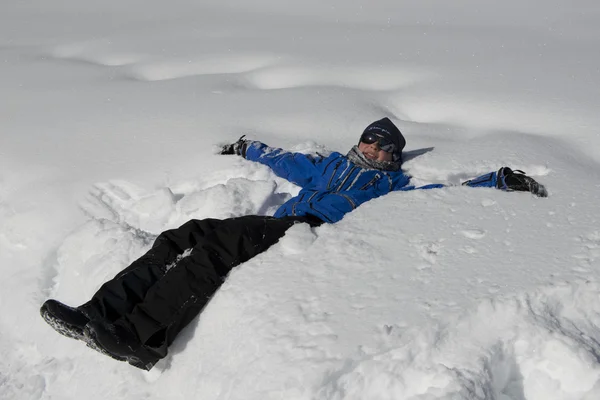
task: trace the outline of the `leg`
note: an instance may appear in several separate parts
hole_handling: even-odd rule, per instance
[[[191,220],[176,229],[165,231],[156,239],[151,249],[125,269],[117,274],[114,278],[107,282],[95,293],[90,301],[79,307],[91,319],[103,319],[113,322],[132,310],[134,306],[144,298],[148,290],[163,277],[169,265],[175,262],[185,250],[193,248],[205,236],[211,232],[223,222],[215,219],[206,219],[204,220]]]
[[[81,339],[83,335],[83,329],[90,319],[103,319],[113,322],[132,310],[135,305],[144,298],[149,288],[163,276],[167,265],[174,262],[186,249],[192,248],[205,236],[214,230],[222,221],[213,219],[191,220],[179,228],[163,232],[156,240],[151,250],[127,267],[99,289],[90,301],[77,308],[70,307],[55,300],[48,300],[42,305],[40,312],[45,321],[58,332],[70,338]]]
[[[161,358],[166,356],[168,347],[183,328],[199,313],[219,287],[232,268],[264,251],[279,240],[295,222],[307,222],[307,218],[299,217],[276,218],[257,216],[247,216],[225,220],[209,234],[200,238],[189,256],[182,259],[165,273],[163,277],[148,290],[143,300],[134,306],[132,311],[112,324],[89,323],[87,333],[99,346],[118,356],[127,358],[130,363],[141,368],[149,369]]]

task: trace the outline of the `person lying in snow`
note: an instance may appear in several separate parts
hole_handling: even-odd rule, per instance
[[[168,230],[159,235],[150,250],[102,286],[87,303],[75,308],[50,299],[43,304],[40,311],[43,318],[54,329],[65,336],[83,341],[90,347],[104,354],[142,369],[150,370],[156,362],[167,355],[168,347],[187,324],[200,313],[233,268],[266,250],[280,239],[292,225],[305,222],[313,227],[326,223],[334,223],[365,202],[391,192],[413,190],[409,183],[410,178],[401,171],[402,152],[406,142],[400,131],[387,117],[370,124],[363,132],[357,145],[346,155],[335,152],[326,157],[300,154],[269,147],[261,142],[242,139],[223,147],[221,155],[237,155],[268,166],[278,175],[302,187],[298,195],[281,206],[273,216],[252,215],[220,220],[215,219],[191,220],[177,229]],[[523,173],[504,167],[464,183],[471,187],[494,187],[508,191],[528,191],[543,198],[547,195],[544,187]],[[425,185],[419,189],[440,188],[442,184]]]

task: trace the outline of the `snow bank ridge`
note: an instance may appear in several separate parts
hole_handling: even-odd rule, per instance
[[[377,350],[348,361],[342,369],[331,372],[316,398],[323,399],[448,399],[515,400],[580,399],[587,400],[600,399],[600,316],[597,299],[599,286],[595,283],[586,282],[558,287],[545,288],[535,293],[507,299],[485,301],[473,312],[462,317],[452,324],[423,331],[415,329],[399,333],[391,331],[388,343]]]
[[[435,78],[435,73],[400,64],[384,66],[377,64],[369,64],[350,67],[344,64],[338,65],[321,62],[312,65],[304,60],[293,59],[290,55],[274,53],[246,53],[233,55],[229,53],[208,53],[201,56],[187,57],[168,57],[146,54],[139,54],[132,50],[118,50],[109,42],[96,41],[60,45],[51,51],[49,55],[57,59],[88,63],[101,67],[125,67],[124,76],[135,80],[153,82],[200,76],[227,74],[240,75],[241,83],[250,88],[261,90],[271,90],[303,87],[308,86],[338,86],[371,91],[384,91],[395,90]]]

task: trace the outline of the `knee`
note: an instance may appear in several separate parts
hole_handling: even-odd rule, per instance
[[[221,221],[214,219],[202,219],[204,220],[191,219],[178,228],[165,231],[158,236],[153,246],[154,247],[163,243],[175,244],[183,249],[191,247],[194,247],[197,242],[196,237],[202,237],[213,231]]]

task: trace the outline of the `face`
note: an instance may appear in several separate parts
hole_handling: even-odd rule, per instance
[[[386,152],[382,150],[379,146],[378,141],[371,144],[367,144],[362,142],[360,142],[358,146],[359,149],[365,156],[368,159],[379,161],[392,161],[393,157],[392,153]]]

